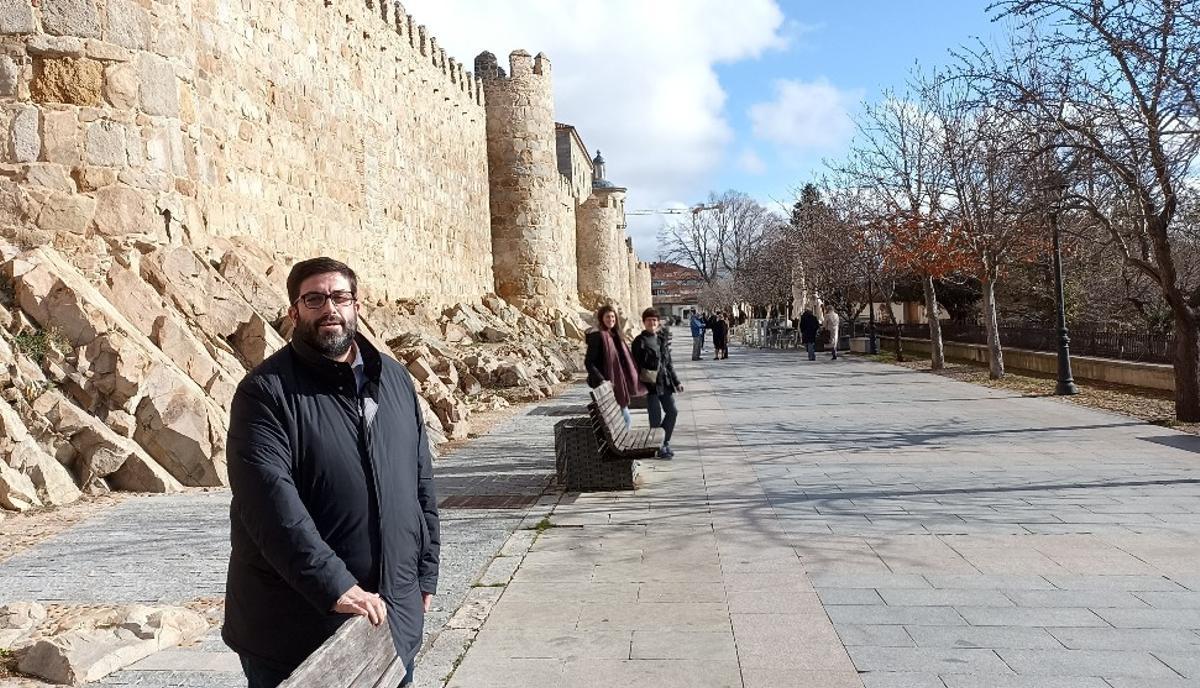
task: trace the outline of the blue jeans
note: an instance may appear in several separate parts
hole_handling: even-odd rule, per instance
[[[290,676],[295,667],[289,668],[261,659],[247,655],[239,654],[239,658],[248,682],[248,688],[276,688]],[[400,686],[407,686],[412,685],[415,660],[406,666],[406,675]]]
[[[808,356],[808,360],[812,361],[816,360],[815,346],[815,342],[805,342],[805,346]]]
[[[669,444],[676,422],[678,411],[673,396],[673,391],[665,394],[647,394],[647,406],[651,428],[662,427],[665,432],[664,444]]]

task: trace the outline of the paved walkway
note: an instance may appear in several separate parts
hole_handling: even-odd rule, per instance
[[[553,527],[538,537],[449,682],[450,687],[653,687],[1174,688],[1200,683],[1200,439],[1054,400],[1023,397],[860,360],[809,363],[796,353],[736,351],[729,361],[682,364],[686,385],[674,462],[650,462],[646,486],[635,493],[569,495],[554,510]]]
[[[228,558],[228,491],[214,493],[135,498],[122,503],[0,564],[0,603],[19,600],[86,602],[137,602],[177,604],[200,597],[223,596]],[[539,520],[549,509],[546,498],[538,499],[553,476],[553,425],[564,412],[577,414],[584,409],[585,389],[576,386],[560,397],[530,407],[464,447],[439,458],[434,464],[440,501],[459,505],[442,508],[443,556],[438,595],[426,623],[427,642],[441,634],[448,621],[524,519]],[[239,688],[245,685],[237,660],[214,631],[194,647],[160,652],[126,670],[107,677],[99,685],[156,688]],[[463,648],[447,641],[423,659],[417,677],[418,686],[441,686]]]

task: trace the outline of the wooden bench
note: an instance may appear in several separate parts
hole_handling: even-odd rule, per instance
[[[603,441],[605,455],[618,459],[642,459],[655,457],[665,438],[664,431],[660,428],[636,428],[626,429],[624,416],[614,394],[611,383],[606,381],[591,391],[592,402],[589,408],[598,437]]]
[[[281,684],[280,688],[397,688],[406,673],[404,663],[396,654],[389,627],[386,622],[377,627],[372,625],[365,616],[356,616],[341,625],[337,632],[315,651]]]

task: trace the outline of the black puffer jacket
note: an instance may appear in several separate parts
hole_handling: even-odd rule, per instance
[[[414,387],[407,370],[359,336],[355,339],[363,360],[367,382],[360,398],[352,365],[330,361],[297,340],[267,359],[242,381],[233,400],[227,451],[232,492],[230,557],[223,638],[231,648],[284,666],[296,666],[350,617],[330,612],[339,597],[356,583],[383,596],[397,653],[407,661],[419,650],[423,627],[422,592],[436,593],[440,542],[439,523],[428,444]]]
[[[631,352],[638,369],[657,370],[658,374],[654,387],[650,392],[655,394],[662,395],[675,392],[679,388],[680,383],[673,366],[670,348],[670,340],[662,331],[655,335],[644,331],[635,338],[631,348]]]

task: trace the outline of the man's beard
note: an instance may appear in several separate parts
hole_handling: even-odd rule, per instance
[[[356,333],[356,315],[352,314],[349,318],[342,318],[336,315],[327,315],[315,321],[308,321],[301,319],[297,322],[293,336],[300,339],[327,358],[339,358],[349,350]],[[321,324],[338,324],[343,326],[338,330],[321,332]]]

